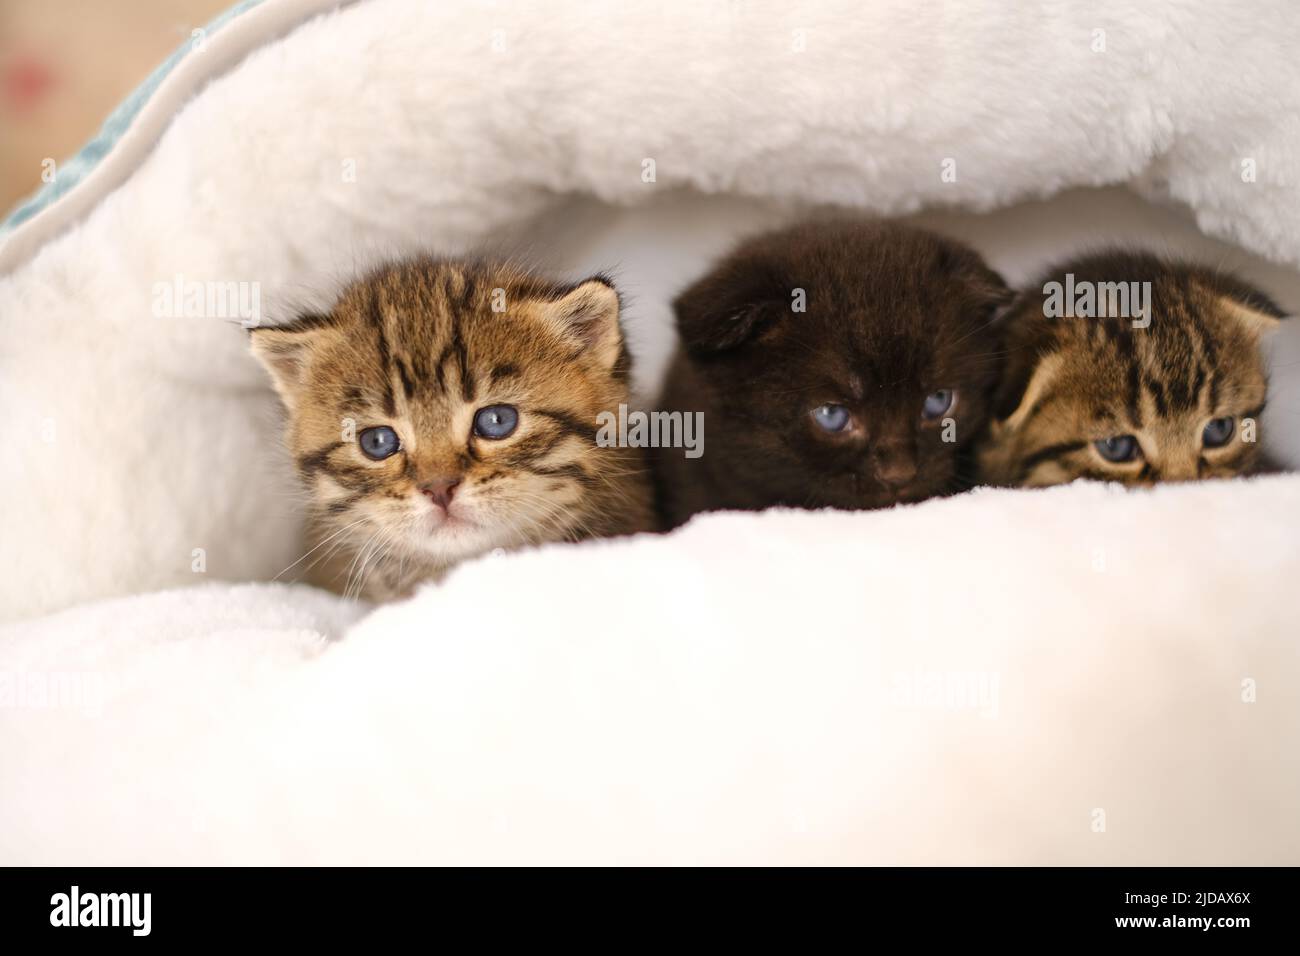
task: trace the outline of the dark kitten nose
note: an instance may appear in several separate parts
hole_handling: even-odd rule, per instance
[[[459,484],[459,478],[439,478],[424,483],[420,489],[425,496],[445,510],[449,506],[455,490]]]
[[[916,458],[909,450],[887,446],[876,449],[873,455],[873,475],[880,483],[892,489],[901,488],[915,479],[917,472]]]

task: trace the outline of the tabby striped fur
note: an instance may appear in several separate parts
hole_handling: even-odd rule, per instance
[[[602,276],[572,286],[555,283],[508,264],[423,259],[390,265],[347,289],[329,315],[308,317],[286,326],[253,330],[253,351],[268,368],[289,413],[287,440],[312,506],[313,580],[338,590],[380,599],[401,595],[420,582],[438,578],[459,561],[497,549],[649,530],[652,526],[650,492],[642,454],[634,449],[596,447],[597,415],[628,401],[629,357],[620,331],[618,294]],[[492,440],[473,433],[475,411],[500,403],[518,408],[519,425],[509,437]],[[392,426],[401,441],[400,451],[378,462],[363,454],[356,440],[368,427]],[[425,499],[431,478],[458,480],[456,495],[444,512]]]
[[[983,480],[999,485],[1044,486],[1085,478],[1137,484],[1249,474],[1261,464],[1258,419],[1266,400],[1268,378],[1259,340],[1284,314],[1267,296],[1229,275],[1187,263],[1167,261],[1147,253],[1112,252],[1085,257],[1056,267],[1016,299],[1005,322],[1006,366],[995,404],[995,419],[978,454]],[[1075,283],[1150,282],[1149,327],[1134,327],[1133,316],[1055,317],[1045,316],[1046,283],[1064,281],[1068,273]],[[1132,461],[1109,462],[1094,443],[1118,436],[1134,436],[1139,450]],[[1208,422],[1231,417],[1236,425],[1230,441],[1212,448],[1202,438]]]

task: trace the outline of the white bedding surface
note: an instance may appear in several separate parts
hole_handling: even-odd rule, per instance
[[[961,18],[961,30],[940,30],[910,3],[744,3],[702,16],[672,2],[511,8],[508,23],[480,5],[365,0],[268,44],[190,101],[123,186],[0,280],[0,494],[5,532],[0,568],[0,662],[0,862],[801,862],[1300,863],[1296,612],[1290,589],[1300,576],[1300,476],[1128,492],[1083,484],[1041,492],[987,491],[882,513],[711,515],[670,536],[546,549],[468,564],[441,586],[375,612],[318,592],[266,582],[301,555],[295,485],[280,456],[275,401],[235,325],[152,315],[152,287],[175,278],[257,282],[268,322],[329,302],[342,283],[386,256],[503,248],[573,276],[611,268],[625,292],[640,388],[650,392],[671,346],[669,298],[736,237],[824,203],[916,219],[973,242],[1013,281],[1024,281],[1051,257],[1115,238],[1223,262],[1300,310],[1298,178],[1296,22],[1278,1],[1269,41],[1209,0],[1152,15],[1116,1],[1043,21],[1031,11]],[[1300,327],[1290,322],[1274,344],[1276,385],[1263,427],[1270,443],[1300,462]],[[1238,152],[1260,158],[1259,181],[1241,183]],[[482,70],[497,28],[509,53]],[[1104,56],[1087,48],[1099,22],[1111,41]],[[959,181],[941,182],[938,161],[956,156]],[[812,45],[795,57],[785,43],[798,29]],[[641,181],[643,158],[657,158],[657,182]]]
[[[0,787],[0,860],[17,863],[200,862],[720,862],[1262,864],[1300,861],[1300,766],[1294,602],[1277,591],[1300,573],[1300,481],[1264,478],[1238,485],[1230,512],[1215,485],[1175,487],[1153,496],[1089,485],[1029,493],[987,491],[887,512],[709,515],[671,536],[552,548],[465,565],[442,586],[361,617],[361,608],[301,587],[217,585],[106,602],[0,632],[0,673],[72,689],[48,706],[0,707],[5,786]]]

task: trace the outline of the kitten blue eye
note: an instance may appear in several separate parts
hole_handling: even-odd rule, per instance
[[[364,455],[373,460],[382,460],[388,458],[400,449],[400,441],[394,429],[388,426],[377,426],[363,430],[358,437],[358,443]]]
[[[922,417],[927,420],[937,419],[947,413],[953,406],[956,394],[952,389],[942,389],[931,393],[926,398],[923,404]]]
[[[1093,443],[1103,458],[1111,462],[1120,463],[1131,461],[1136,457],[1139,447],[1137,440],[1133,435],[1121,435],[1097,441]]]
[[[1235,428],[1235,419],[1231,417],[1222,417],[1211,420],[1205,427],[1203,431],[1203,443],[1205,447],[1219,447],[1225,445],[1233,435]]]
[[[474,420],[474,434],[480,437],[490,439],[503,439],[515,431],[518,423],[518,410],[512,405],[495,405],[482,408],[476,412]]]
[[[812,415],[817,424],[826,431],[834,433],[843,431],[848,425],[850,421],[850,414],[847,408],[841,405],[827,403],[813,410]]]

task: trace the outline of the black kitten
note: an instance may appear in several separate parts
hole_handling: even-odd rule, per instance
[[[877,508],[948,493],[962,486],[964,451],[986,424],[999,369],[995,311],[1011,297],[1004,281],[968,246],[919,230],[866,219],[801,225],[749,239],[677,297],[674,305],[682,344],[668,374],[660,409],[704,412],[709,440],[700,458],[661,448],[655,461],[663,518],[673,527],[700,510],[759,509],[771,506]]]

